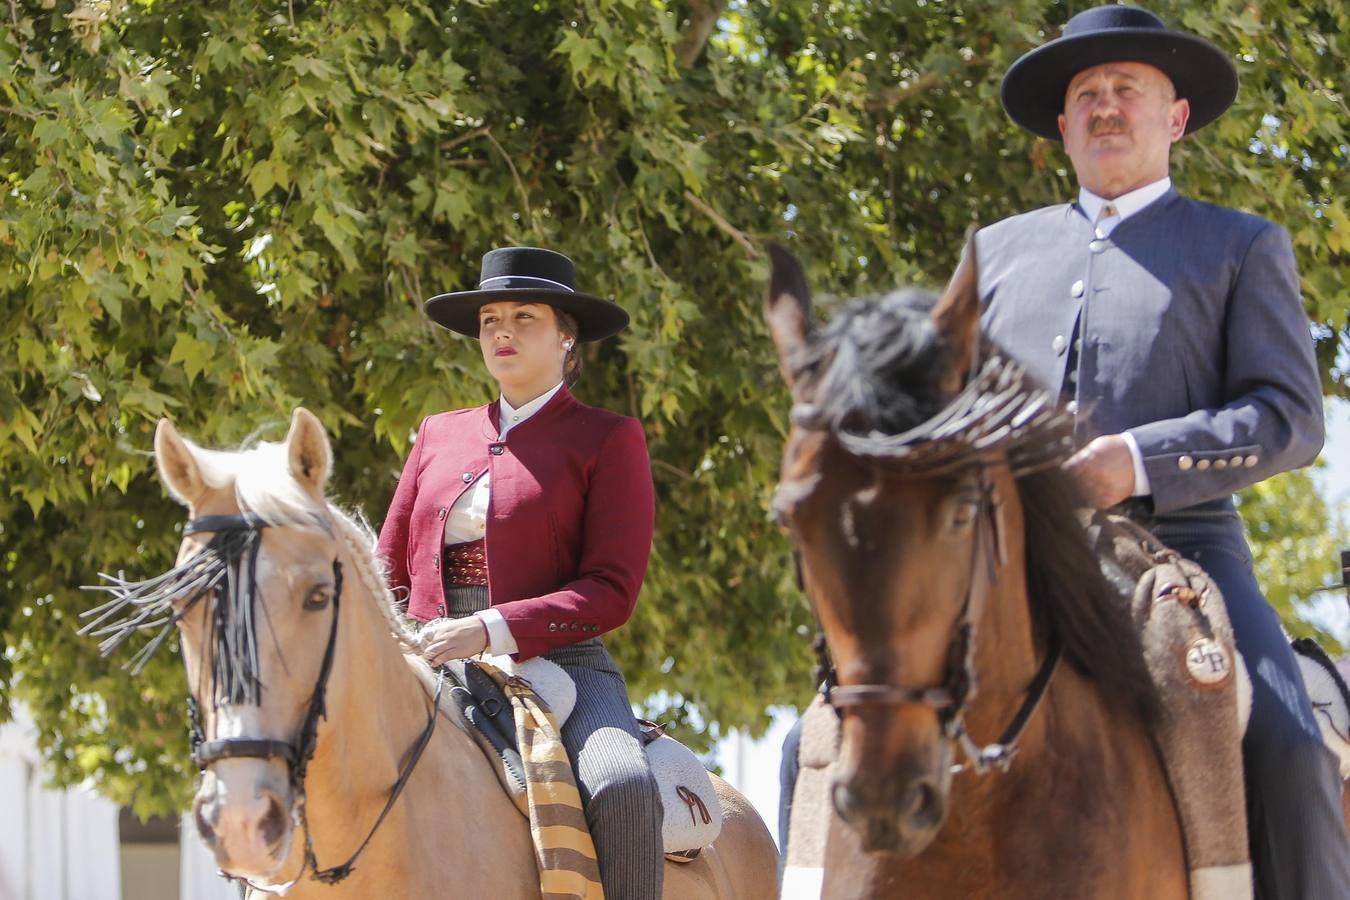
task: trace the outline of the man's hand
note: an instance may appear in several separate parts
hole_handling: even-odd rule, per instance
[[[438,619],[426,625],[421,631],[424,641],[422,656],[435,666],[451,660],[472,657],[484,651],[487,644],[487,631],[485,623],[475,615],[456,619]]]
[[[1098,436],[1064,463],[1064,468],[1078,483],[1084,500],[1097,509],[1104,509],[1122,502],[1133,494],[1135,483],[1134,461],[1127,442],[1121,434]]]

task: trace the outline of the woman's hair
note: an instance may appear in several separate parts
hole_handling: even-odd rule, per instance
[[[563,381],[569,388],[574,385],[579,378],[582,370],[582,361],[578,345],[579,326],[574,316],[555,306],[554,309],[558,326],[562,334],[573,342],[571,347],[567,350],[564,362]]]

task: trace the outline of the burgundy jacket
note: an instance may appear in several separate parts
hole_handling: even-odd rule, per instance
[[[579,403],[564,386],[542,409],[510,430],[505,441],[498,441],[499,404],[435,414],[423,420],[380,532],[377,553],[386,560],[390,585],[400,597],[406,594],[408,615],[423,621],[446,615],[441,569],[445,520],[456,499],[484,470],[491,473],[490,505],[485,532],[490,602],[508,622],[521,660],[618,628],[631,616],[648,565],[654,522],[653,486],[643,430],[638,420]]]

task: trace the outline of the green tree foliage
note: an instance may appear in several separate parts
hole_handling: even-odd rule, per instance
[[[72,633],[90,598],[75,589],[103,568],[150,576],[171,564],[183,513],[162,494],[148,455],[153,422],[163,414],[211,446],[281,436],[291,406],[308,405],[334,432],[339,500],[380,518],[420,417],[492,397],[475,345],[428,326],[418,306],[430,293],[473,285],[481,252],[508,242],[553,246],[577,258],[585,288],[617,298],[634,316],[623,338],[589,350],[582,399],[640,416],[648,431],[661,512],[653,565],[637,616],[613,641],[637,696],[662,691],[667,716],[708,728],[762,727],[766,703],[802,700],[810,689],[806,606],[793,587],[787,550],[768,518],[786,403],[760,319],[764,239],[787,240],[808,263],[819,286],[842,296],[945,280],[968,225],[1073,195],[1073,181],[1059,147],[1015,130],[998,108],[998,80],[1011,59],[1059,28],[1078,5],[1040,0],[874,3],[863,0],[647,0],[184,3],[179,0],[12,0],[0,31],[0,304],[0,471],[10,488],[1,501],[0,692],[31,705],[59,781],[94,776],[106,792],[147,812],[176,804],[186,783],[182,675],[169,653],[134,681]],[[1345,284],[1345,8],[1312,0],[1265,2],[1170,0],[1158,11],[1233,52],[1244,88],[1228,117],[1178,148],[1176,178],[1187,192],[1282,220],[1294,234],[1313,320],[1323,325],[1328,389],[1344,391],[1333,361],[1350,301]]]
[[[1329,634],[1315,624],[1313,615],[1317,601],[1325,596],[1322,592],[1339,582],[1339,550],[1347,546],[1343,507],[1330,504],[1318,493],[1311,470],[1305,469],[1282,474],[1250,488],[1239,495],[1241,513],[1245,521],[1257,576],[1267,596],[1294,637],[1310,636],[1318,638],[1334,659],[1347,651],[1338,635]],[[1345,597],[1344,589],[1331,588],[1336,596]]]

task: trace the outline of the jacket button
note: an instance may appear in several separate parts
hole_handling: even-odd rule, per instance
[[[433,559],[433,568],[439,571],[439,556],[434,554]]]
[[[1073,283],[1070,292],[1072,297],[1079,298],[1083,296],[1084,292],[1084,283],[1082,280],[1078,280]]]
[[[447,513],[447,508],[442,507],[438,509],[438,520],[445,520]]]
[[[558,627],[556,623],[549,623],[548,630],[551,632],[556,632]]]
[[[1056,355],[1062,355],[1065,351],[1067,347],[1067,339],[1062,335],[1056,335],[1052,341],[1052,348]]]
[[[504,452],[504,446],[499,444],[490,445],[489,452],[495,456],[501,456]]]
[[[1211,464],[1210,460],[1206,459],[1202,459],[1196,462],[1196,469],[1200,471],[1204,471],[1209,469]]]
[[[1188,471],[1194,466],[1194,459],[1189,455],[1183,455],[1178,458],[1177,464],[1179,469],[1183,471]]]
[[[1258,461],[1258,457],[1255,455],[1248,455],[1243,461],[1244,467],[1251,468],[1257,465]]]
[[[1228,464],[1225,459],[1218,459],[1213,462],[1213,467],[1217,470],[1222,470],[1226,469]]]
[[[1094,239],[1088,243],[1088,248],[1093,254],[1098,254],[1104,251],[1108,245],[1106,241],[1102,239]]]
[[[1068,413],[1072,415],[1077,415],[1079,407],[1077,401],[1070,401],[1066,404],[1065,408]]]
[[[1243,466],[1243,456],[1238,455],[1231,458],[1228,462],[1230,467],[1237,468]]]
[[[443,603],[438,605],[437,610],[439,615],[443,617],[446,615],[446,607]]]
[[[462,479],[464,483],[471,483],[474,479],[473,473],[469,472],[462,473]]]

